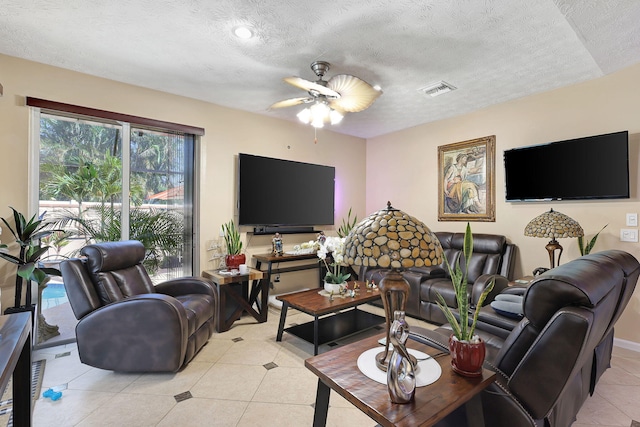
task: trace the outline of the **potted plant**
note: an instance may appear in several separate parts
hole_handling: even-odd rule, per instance
[[[466,265],[469,266],[473,250],[473,239],[469,223],[467,223],[463,246],[463,255],[465,259],[465,270],[461,270],[459,258],[453,269],[445,256],[445,260],[453,285],[459,312],[459,318],[455,316],[451,308],[446,303],[442,295],[438,294],[436,303],[443,312],[452,328],[453,332],[449,340],[449,348],[452,359],[452,367],[455,372],[467,376],[480,376],[482,372],[482,366],[485,356],[485,344],[480,337],[475,334],[475,329],[479,312],[488,294],[494,289],[494,279],[487,285],[480,296],[470,322],[470,295],[468,290]]]
[[[324,264],[327,271],[324,280],[324,288],[327,292],[334,293],[338,293],[346,287],[346,282],[352,274],[343,272],[344,262],[344,247],[345,237],[336,237],[328,236],[323,241],[319,241],[319,248],[316,254]],[[331,255],[332,263],[327,263],[327,255]]]
[[[586,246],[584,244],[584,240],[583,236],[579,236],[578,239],[578,244],[580,252],[582,256],[589,254],[595,245],[597,241],[599,234],[605,229],[608,224],[604,226],[603,226],[601,230],[593,236]]]
[[[246,256],[242,253],[242,243],[240,234],[232,219],[227,223],[222,225],[222,229],[226,247],[227,254],[225,257],[225,264],[228,270],[238,269],[240,264],[245,264],[246,260]]]
[[[0,243],[0,257],[18,266],[15,285],[15,305],[5,310],[5,314],[23,311],[33,311],[31,289],[28,285],[30,281],[38,282],[39,287],[45,287],[50,275],[60,275],[60,271],[54,268],[39,267],[39,260],[50,248],[42,245],[40,240],[62,230],[44,229],[52,224],[44,219],[44,214],[36,219],[35,214],[27,221],[23,214],[12,208],[15,225],[15,229],[2,217],[2,221],[12,234],[19,246],[19,253],[17,257],[7,252],[8,246]],[[22,305],[23,280],[27,281],[25,292],[25,306]]]

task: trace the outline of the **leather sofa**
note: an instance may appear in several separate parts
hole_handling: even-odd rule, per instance
[[[474,307],[482,292],[489,283],[491,279],[495,279],[494,289],[485,300],[485,305],[490,303],[496,295],[508,286],[508,282],[512,279],[515,262],[516,245],[507,242],[506,237],[501,235],[473,233],[473,252],[470,265],[467,269],[468,275],[468,285]],[[410,285],[410,289],[405,311],[407,315],[438,324],[446,323],[446,318],[436,303],[438,292],[442,295],[449,307],[457,308],[453,287],[449,273],[444,261],[441,265],[435,266],[409,269],[403,272],[404,277]],[[466,268],[462,254],[464,239],[464,233],[440,232],[434,232],[440,242],[448,262],[453,267],[459,258],[462,269]],[[380,281],[389,270],[362,266],[358,275],[360,280],[372,280],[376,283]]]
[[[77,343],[81,362],[98,368],[122,372],[174,372],[186,365],[207,342],[214,331],[215,313],[218,296],[212,283],[203,278],[191,277],[170,280],[154,286],[142,263],[145,256],[145,247],[138,240],[100,243],[86,246],[80,252],[86,259],[71,259],[62,262],[60,267],[67,295],[75,317],[79,320],[76,329]]]
[[[543,273],[531,282],[524,292],[523,306],[524,318],[513,325],[504,338],[486,330],[487,323],[478,323],[477,331],[487,344],[485,367],[498,373],[497,380],[481,394],[485,425],[498,427],[543,426],[567,427],[571,425],[583,403],[594,390],[601,375],[610,366],[615,324],[632,297],[640,272],[640,264],[631,254],[617,250],[608,250],[582,257]],[[414,329],[418,334],[445,345],[452,330],[445,325],[433,331]],[[464,410],[458,410],[437,426],[466,425]],[[489,329],[494,330],[497,326],[494,322]],[[420,337],[413,335],[414,339],[421,341]]]

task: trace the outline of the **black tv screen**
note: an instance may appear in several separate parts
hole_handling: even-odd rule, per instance
[[[334,225],[335,167],[258,156],[240,153],[239,158],[239,173],[238,212],[240,225],[290,226]]]
[[[504,154],[506,201],[565,200],[629,198],[628,130],[613,133],[506,150]]]

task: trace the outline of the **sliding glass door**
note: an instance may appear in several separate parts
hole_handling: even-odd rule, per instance
[[[77,255],[79,249],[88,243],[129,239],[140,240],[146,247],[145,265],[156,282],[169,278],[191,275],[194,267],[193,216],[194,176],[194,136],[174,131],[136,126],[128,123],[42,112],[39,116],[39,213],[57,221],[65,233],[58,233],[47,242],[51,247],[48,257],[53,260]]]

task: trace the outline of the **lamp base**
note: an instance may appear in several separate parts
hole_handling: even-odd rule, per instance
[[[386,336],[385,349],[375,356],[376,366],[381,370],[386,372],[391,354],[389,350],[390,340],[390,330],[394,317],[394,311],[405,311],[406,301],[407,301],[410,285],[402,275],[400,271],[394,269],[388,272],[378,284],[378,287],[381,295],[385,313],[386,325]]]
[[[559,242],[554,238],[545,246],[545,247],[549,254],[550,266],[551,269],[560,264],[560,258],[562,254],[563,249]],[[557,264],[555,258],[555,251],[559,251],[557,259]]]

